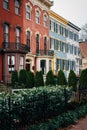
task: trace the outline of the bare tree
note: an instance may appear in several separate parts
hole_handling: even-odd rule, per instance
[[[82,42],[87,42],[87,22],[86,24],[82,26],[80,31],[79,34],[79,41]]]

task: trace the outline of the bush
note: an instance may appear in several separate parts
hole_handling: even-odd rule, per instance
[[[30,127],[28,130],[34,130],[33,128],[35,128],[35,130],[40,130],[46,129],[47,130],[52,130],[50,129],[55,130],[57,130],[61,128],[61,127],[65,127],[71,125],[71,124],[75,124],[78,119],[82,117],[86,116],[87,112],[87,103],[84,104],[80,106],[74,111],[72,110],[73,111],[69,111],[60,115],[55,118],[51,120],[47,123],[43,123],[39,125],[35,126],[35,125]]]
[[[44,86],[44,82],[42,72],[41,71],[37,71],[35,77],[35,87],[37,87]]]
[[[58,73],[57,82],[58,85],[67,85],[67,81],[64,73],[61,69]]]
[[[12,87],[14,87],[18,82],[18,72],[16,70],[12,72],[11,83]]]
[[[73,70],[70,70],[70,72],[68,78],[68,83],[69,87],[73,87],[73,90],[76,90],[77,80],[76,75]]]
[[[54,85],[54,76],[52,70],[51,70],[47,73],[46,78],[46,85]]]
[[[84,69],[81,73],[80,80],[79,78],[80,89],[87,89],[87,69]]]
[[[26,80],[27,74],[25,69],[21,69],[23,70],[20,70],[19,75],[19,84],[23,86],[26,85]]]
[[[33,72],[29,71],[27,74],[26,82],[26,86],[27,88],[31,88],[34,87],[34,76]]]

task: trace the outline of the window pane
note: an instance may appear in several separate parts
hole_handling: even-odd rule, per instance
[[[9,42],[9,25],[8,24],[4,24],[4,42]]]
[[[47,17],[48,16],[44,15],[44,27],[48,26],[47,25]]]
[[[26,8],[26,18],[29,19],[30,19],[30,6],[27,5]]]
[[[3,6],[5,9],[9,9],[9,0],[4,0],[3,2]]]
[[[40,15],[39,17],[39,11],[36,11],[36,23],[39,23],[39,19]]]
[[[15,12],[16,14],[20,14],[20,4],[18,0],[15,0]]]

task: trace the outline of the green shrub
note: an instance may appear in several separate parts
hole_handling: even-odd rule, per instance
[[[70,72],[68,78],[68,83],[69,87],[73,87],[73,90],[76,90],[77,80],[76,75],[73,70],[70,70]]]
[[[18,72],[16,70],[12,72],[11,83],[12,87],[16,87],[14,86],[17,85],[18,81]]]
[[[61,69],[58,73],[57,82],[58,85],[67,85],[67,81],[64,73]]]
[[[25,69],[21,69],[23,70],[20,70],[19,75],[19,84],[23,86],[27,85],[26,84],[26,80],[27,74]]]
[[[37,71],[35,77],[35,87],[37,87],[44,86],[44,82],[42,72],[41,71]]]
[[[80,80],[79,78],[80,89],[87,89],[87,69],[84,69],[81,73]]]
[[[47,123],[43,123],[39,125],[35,126],[31,126],[28,130],[34,130],[34,129],[31,128],[35,128],[35,130],[41,130],[45,129],[43,130],[57,130],[62,127],[66,127],[72,124],[75,124],[77,120],[78,119],[82,117],[86,116],[87,112],[87,103],[86,103],[84,104],[83,104],[80,106],[75,109],[77,110],[72,111],[74,110],[70,111],[69,111],[60,115],[55,118],[51,120]]]
[[[52,70],[51,70],[47,73],[46,78],[46,85],[54,85],[54,76]]]
[[[30,71],[27,73],[26,84],[27,89],[28,88],[30,88],[34,87],[34,73]]]

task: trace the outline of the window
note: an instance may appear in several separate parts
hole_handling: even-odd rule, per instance
[[[8,9],[9,9],[9,0],[4,0],[3,3],[3,8]]]
[[[49,70],[52,70],[52,62],[53,61],[49,60]]]
[[[54,39],[52,38],[50,38],[50,49],[54,49]]]
[[[66,63],[66,69],[68,72],[69,68],[69,60],[67,60]]]
[[[42,60],[40,61],[40,65],[42,73],[42,74],[46,74],[46,60]]]
[[[20,28],[16,27],[16,43],[19,43],[20,41]]]
[[[29,48],[29,53],[30,51],[30,31],[27,31],[26,39],[26,43]]]
[[[65,29],[65,36],[68,37],[68,31],[69,30]]]
[[[20,28],[16,27],[16,39],[17,49],[19,49],[20,41]]]
[[[44,15],[44,27],[48,26],[47,25],[47,17],[48,16]]]
[[[15,56],[8,56],[8,69],[9,73],[10,73],[15,70]]]
[[[56,59],[56,70],[58,71],[60,68],[60,60],[58,59]]]
[[[36,23],[40,23],[40,14],[38,10],[36,12]]]
[[[28,4],[26,7],[26,18],[29,19],[30,19],[30,6]]]
[[[39,34],[36,34],[36,53],[39,53]]]
[[[58,24],[56,24],[56,30],[55,30],[57,34],[58,32]]]
[[[8,44],[9,40],[9,25],[8,24],[4,24],[4,42],[7,42]]]
[[[18,16],[20,13],[20,4],[19,0],[15,0],[15,12]]]
[[[67,61],[63,60],[63,68],[65,71],[66,67],[66,62]]]
[[[47,46],[47,37],[44,37],[44,50],[46,54]]]
[[[19,70],[24,69],[24,57],[22,55],[20,58],[20,66]]]

